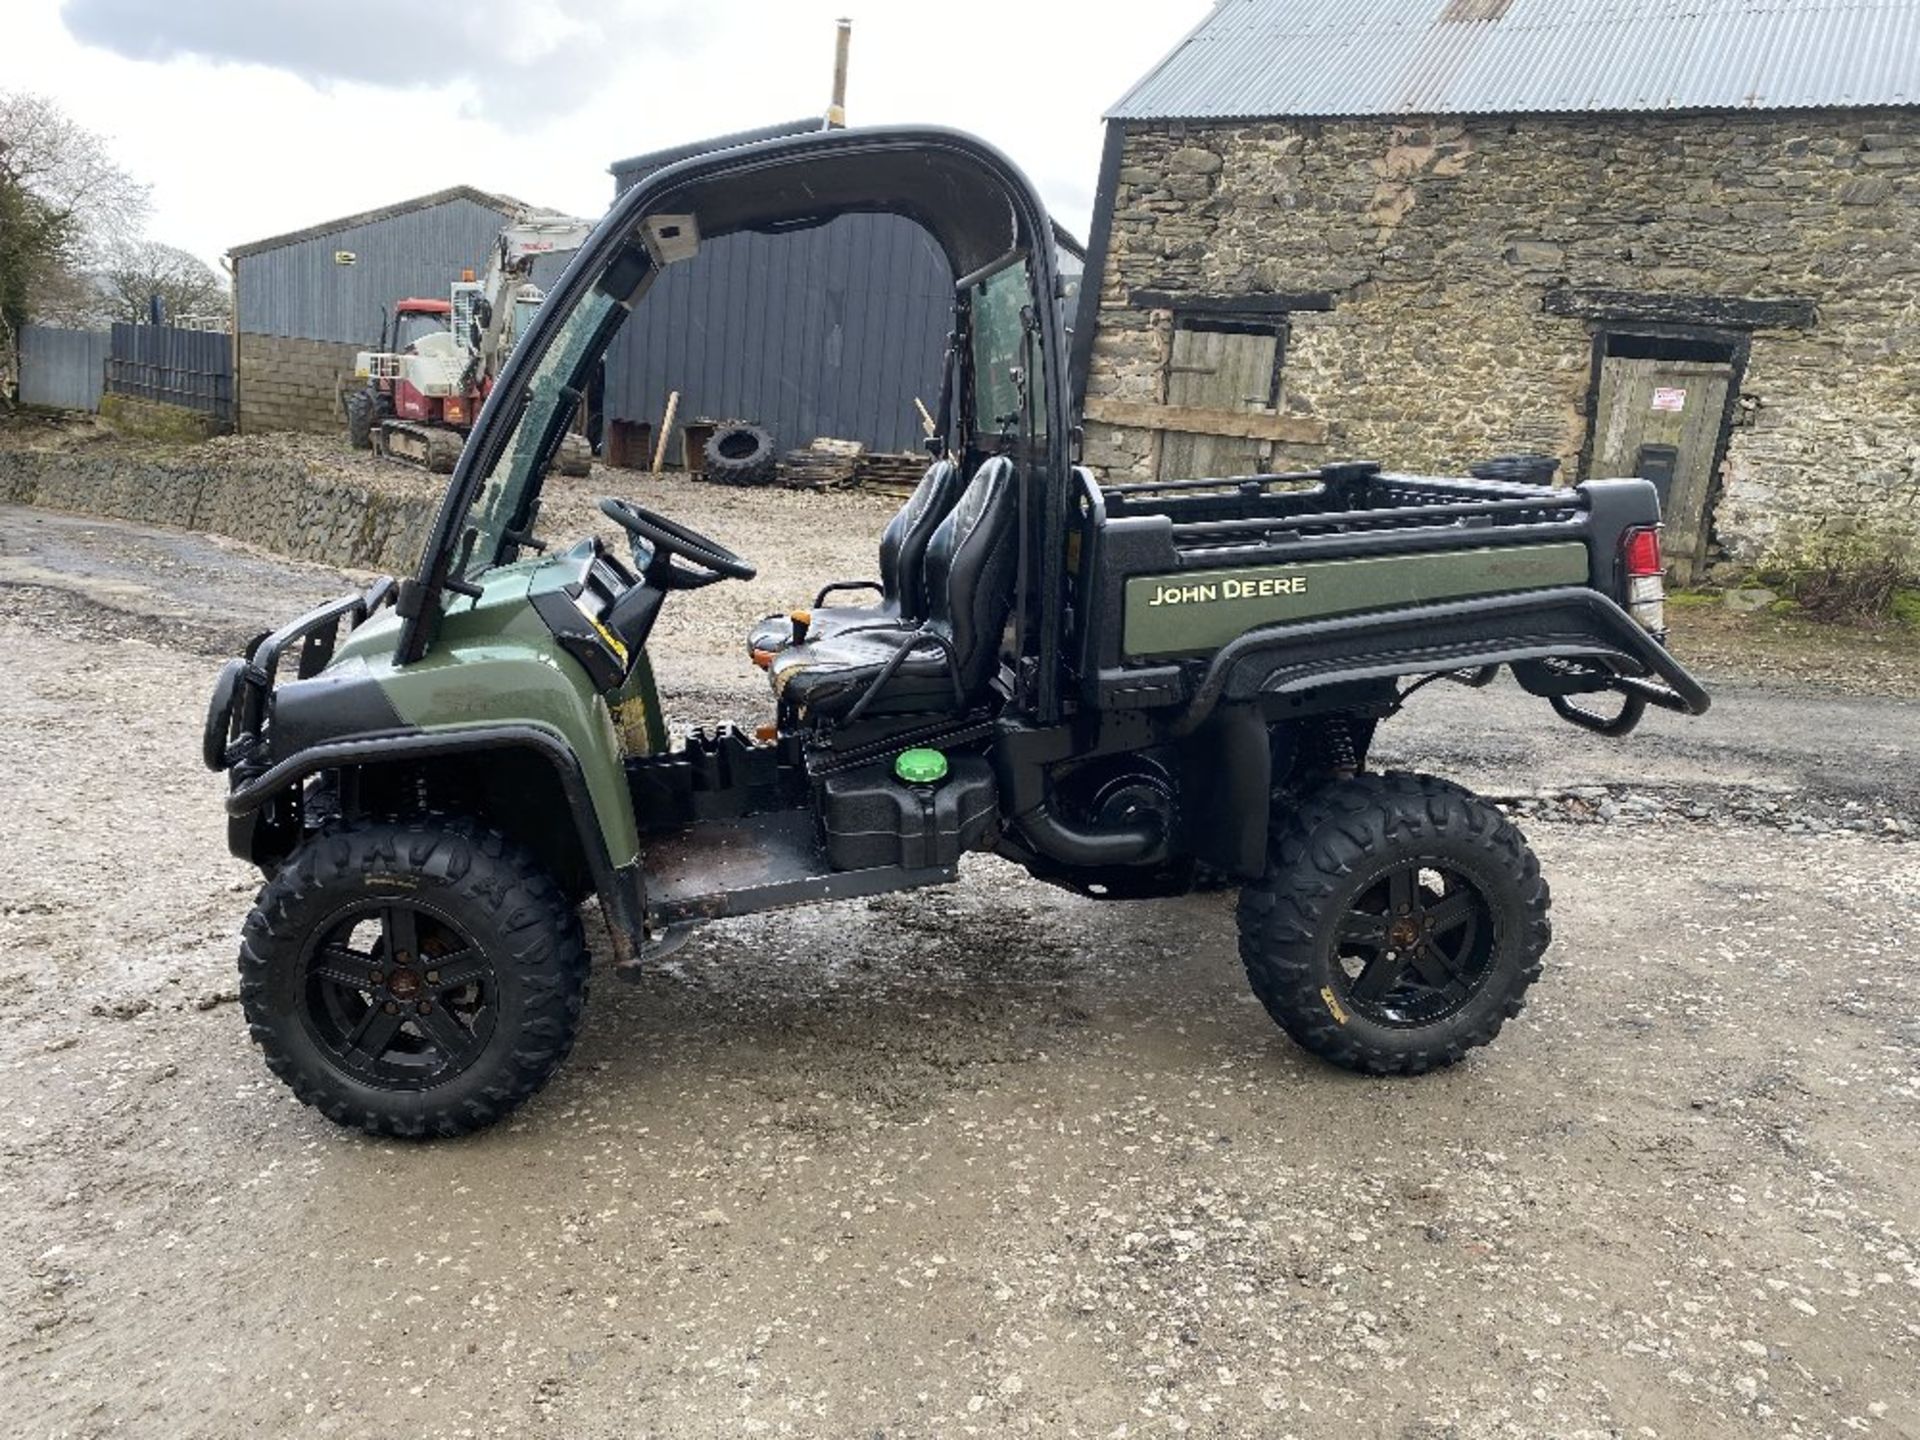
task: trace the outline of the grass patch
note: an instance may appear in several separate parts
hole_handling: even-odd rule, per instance
[[[1681,590],[1668,593],[1666,597],[1666,604],[1670,607],[1684,609],[1716,605],[1722,603],[1720,593],[1700,590]]]
[[[1896,622],[1920,631],[1920,588],[1903,587],[1895,590],[1891,603],[1891,615]]]

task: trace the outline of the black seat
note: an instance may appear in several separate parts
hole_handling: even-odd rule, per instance
[[[769,668],[775,693],[800,723],[846,718],[858,703],[862,714],[883,715],[946,713],[964,709],[980,696],[998,669],[1002,637],[1014,599],[1018,562],[1017,476],[1011,460],[1000,456],[982,463],[956,506],[936,530],[926,549],[925,574],[930,613],[921,625],[864,625],[786,648],[774,657]]]
[[[933,534],[951,511],[963,488],[959,467],[948,459],[932,464],[905,503],[885,527],[879,545],[879,581],[837,582],[824,588],[816,597],[807,631],[810,640],[840,633],[854,626],[917,624],[929,613],[924,559]],[[750,629],[748,651],[757,664],[794,643],[794,621],[787,612],[765,616]],[[880,600],[869,606],[823,606],[823,602],[832,591],[866,588],[880,591]]]

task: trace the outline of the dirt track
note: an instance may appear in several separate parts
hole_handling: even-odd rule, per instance
[[[0,510],[0,1244],[0,1430],[27,1435],[1262,1435],[1285,1436],[1920,1435],[1920,1002],[1920,850],[1899,832],[1920,822],[1920,724],[1910,703],[1723,684],[1705,721],[1659,718],[1623,746],[1572,733],[1518,693],[1434,687],[1384,733],[1382,750],[1499,793],[1554,791],[1525,822],[1555,885],[1557,942],[1527,1015],[1455,1072],[1412,1083],[1364,1083],[1309,1062],[1267,1023],[1237,972],[1227,896],[1102,908],[981,861],[957,888],[714,926],[637,988],[599,981],[581,1048],[553,1086],[503,1129],[461,1143],[409,1148],[343,1135],[294,1103],[257,1062],[233,1004],[232,939],[255,880],[224,852],[219,783],[195,759],[206,682],[239,638],[342,586],[342,578],[194,537]],[[868,566],[881,509],[856,497],[742,496],[663,481],[647,497],[763,561],[763,580],[672,602],[657,662],[682,719],[753,715],[762,682],[734,648],[748,618]],[[546,528],[572,534],[584,516],[553,506]]]

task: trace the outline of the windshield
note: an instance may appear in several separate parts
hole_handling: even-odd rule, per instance
[[[532,528],[529,499],[537,493],[537,481],[551,461],[574,418],[587,377],[629,308],[597,286],[581,301],[554,336],[537,363],[519,398],[519,415],[480,488],[467,518],[470,541],[463,537],[456,554],[466,558],[462,569],[470,577],[517,552],[517,539]]]
[[[394,343],[395,350],[404,350],[424,337],[447,329],[446,316],[422,312],[407,312],[397,316]]]
[[[508,354],[519,338],[528,332],[542,302],[540,299],[516,299],[513,303],[512,318],[502,345],[502,355]]]

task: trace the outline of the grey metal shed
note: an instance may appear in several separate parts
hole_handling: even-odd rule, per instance
[[[532,208],[514,199],[465,186],[457,186],[233,248],[239,417],[243,430],[300,429],[334,433],[344,424],[338,396],[359,382],[353,372],[355,352],[378,343],[384,315],[397,300],[413,297],[444,298],[466,268],[482,274],[500,229]],[[567,257],[542,257],[533,274],[535,284],[549,285]]]
[[[741,233],[706,242],[694,260],[668,269],[609,352],[604,406],[611,420],[658,424],[669,392],[680,391],[679,418],[743,418],[767,425],[782,448],[803,446],[818,436],[851,439],[885,452],[915,450],[922,440],[914,399],[935,406],[952,307],[952,276],[935,242],[916,224],[899,216],[845,215],[821,227],[774,236]],[[820,128],[816,117],[623,159],[611,166],[617,195],[661,167],[693,154]]]
[[[463,185],[233,248],[229,253],[236,263],[238,328],[243,333],[364,345],[378,338],[382,311],[397,299],[412,296],[443,297],[464,268],[484,269],[492,242],[506,221],[528,210],[523,203]]]

